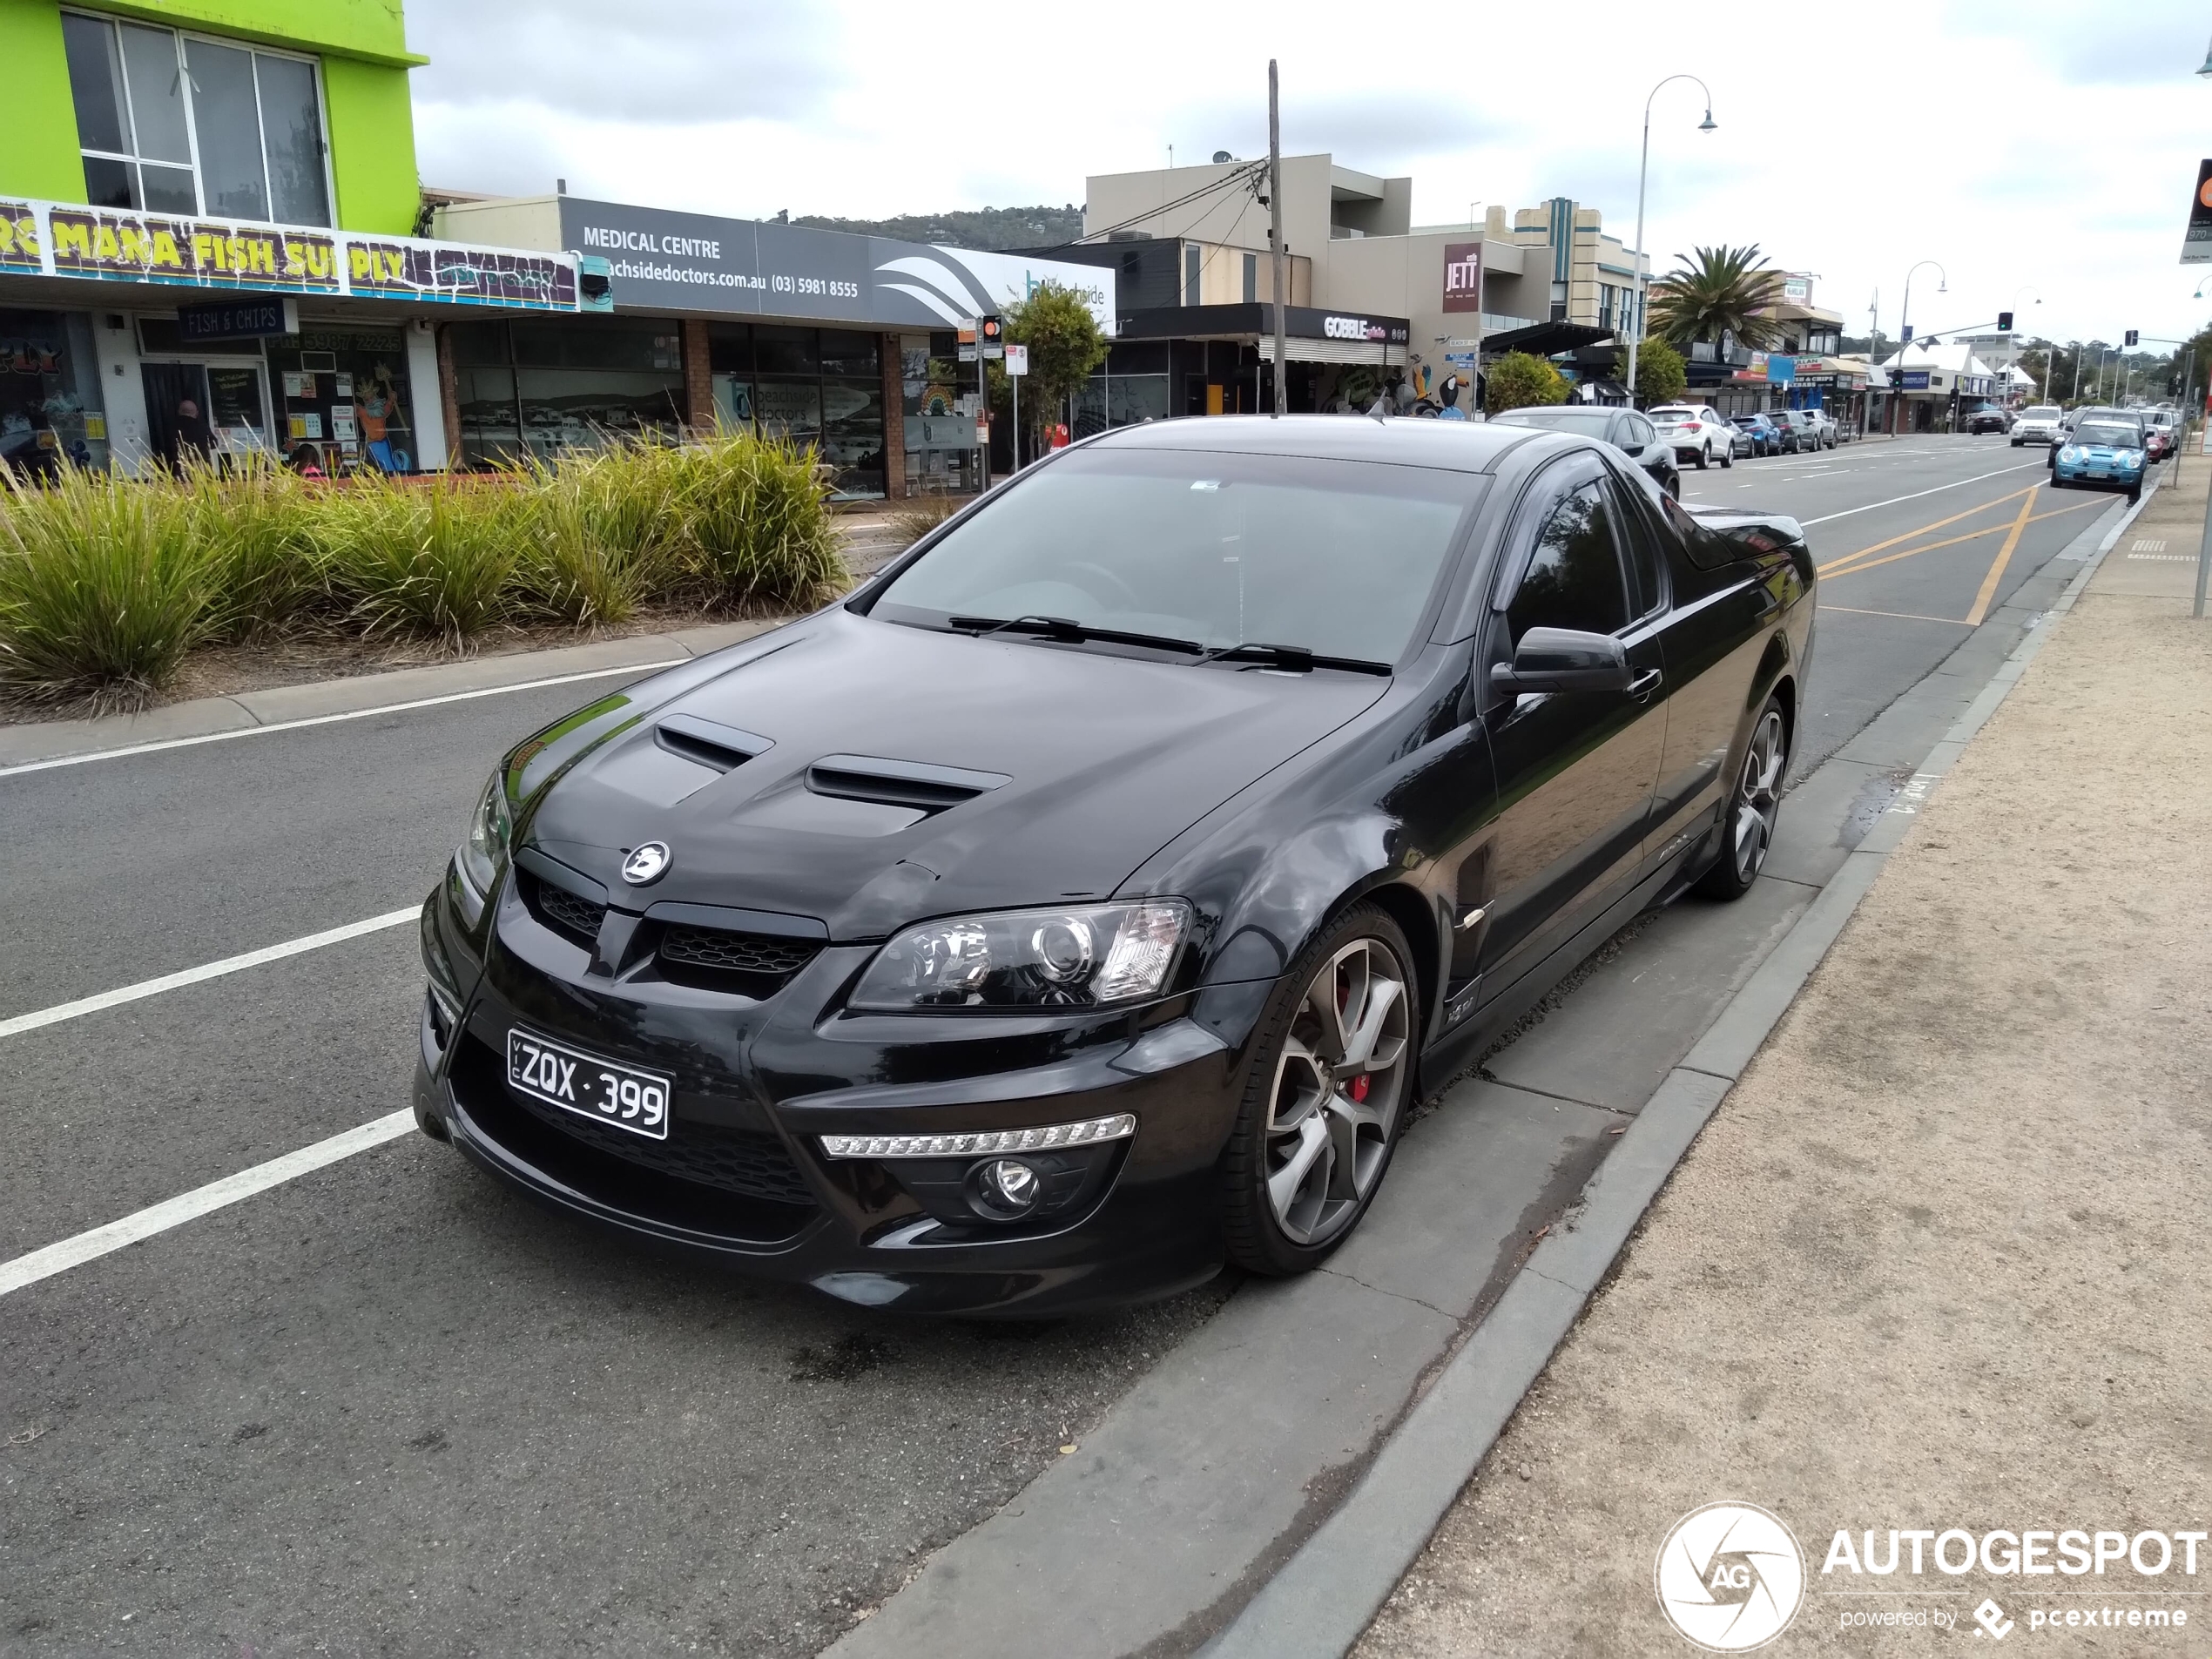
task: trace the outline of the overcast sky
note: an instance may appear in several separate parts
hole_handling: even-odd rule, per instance
[[[2212,152],[2212,80],[2201,79],[2212,7],[2157,0],[2101,6],[2079,0],[1694,7],[1649,4],[1252,5],[1123,0],[1103,9],[760,0],[409,0],[409,38],[433,63],[414,77],[420,169],[426,184],[505,193],[543,192],[564,176],[572,193],[738,216],[809,213],[860,216],[1083,200],[1086,176],[1210,157],[1265,152],[1265,61],[1280,58],[1286,152],[1330,151],[1343,165],[1413,179],[1416,224],[1464,219],[1475,200],[1518,208],[1561,193],[1602,210],[1608,232],[1633,236],[1642,111],[1655,80],[1679,70],[1704,78],[1719,131],[1699,133],[1704,97],[1688,81],[1665,87],[1654,106],[1647,242],[1662,273],[1691,245],[1757,242],[1780,268],[1817,273],[1814,297],[1862,334],[1878,289],[1883,330],[1894,337],[1907,267],[1939,260],[1912,281],[1915,332],[1969,327],[2013,307],[2022,327],[2062,338],[2187,335],[2212,314],[2192,293],[2211,269],[2177,263],[2197,161]]]

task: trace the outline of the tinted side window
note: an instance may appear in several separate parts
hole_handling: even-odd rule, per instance
[[[1628,619],[1621,570],[1608,504],[1596,482],[1577,487],[1554,505],[1538,534],[1528,567],[1507,610],[1508,632],[1516,644],[1531,627],[1549,627],[1609,634],[1624,627]]]
[[[1608,484],[1608,499],[1615,515],[1627,568],[1629,610],[1632,619],[1646,617],[1661,604],[1664,595],[1660,568],[1661,556],[1646,516],[1623,498],[1618,484]]]
[[[1649,421],[1640,415],[1630,415],[1629,421],[1632,442],[1637,444],[1646,444],[1656,442],[1656,429]]]

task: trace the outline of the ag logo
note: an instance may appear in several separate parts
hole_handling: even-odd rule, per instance
[[[1805,1570],[1803,1554],[1790,1529],[1777,1516],[1754,1505],[1719,1501],[1696,1509],[1677,1521],[1661,1547],[1656,1569],[1656,1593],[1662,1612],[1679,1634],[1703,1649],[1721,1654],[1749,1651],[1769,1643],[1788,1627],[1804,1599]]]

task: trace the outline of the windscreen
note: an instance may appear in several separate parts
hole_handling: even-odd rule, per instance
[[[2021,412],[2022,418],[2048,419],[2056,417],[2060,412],[2056,407],[2047,406],[2027,408]]]
[[[1572,432],[1599,440],[1606,440],[1615,415],[1611,410],[1602,408],[1550,408],[1539,411],[1514,410],[1497,417],[1500,422]]]
[[[2105,424],[2084,424],[2074,435],[2074,442],[2079,446],[2131,448],[2141,447],[2141,438],[2138,428],[2131,425]]]
[[[1404,653],[1459,532],[1489,482],[1484,475],[1390,464],[1204,452],[1098,449],[1069,455],[1019,480],[954,526],[880,595],[871,613],[889,621],[937,627],[977,619],[1058,618],[1094,629],[1159,636],[1211,649],[1255,642],[1301,648],[1319,655],[1389,664]]]

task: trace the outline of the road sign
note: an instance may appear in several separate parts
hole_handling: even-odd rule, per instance
[[[975,443],[980,447],[988,446],[989,439],[989,424],[987,417],[978,417],[975,426]]]
[[[1004,365],[1006,374],[1010,376],[1025,376],[1028,372],[1027,346],[1021,344],[1008,344],[1004,347]]]
[[[961,344],[957,348],[958,361],[963,363],[972,363],[979,361],[980,349],[978,346],[972,344]]]
[[[2212,263],[2212,159],[2202,160],[2191,204],[2180,263]]]

